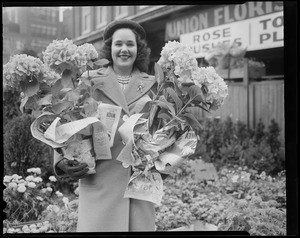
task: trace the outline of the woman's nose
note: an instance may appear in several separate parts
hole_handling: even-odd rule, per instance
[[[128,52],[127,46],[125,45],[123,45],[121,49],[121,52]]]

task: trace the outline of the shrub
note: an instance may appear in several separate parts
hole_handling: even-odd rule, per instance
[[[284,149],[281,145],[279,138],[280,129],[277,123],[273,119],[267,130],[261,120],[257,125],[255,131],[248,128],[245,124],[240,121],[233,123],[231,118],[229,116],[226,120],[222,121],[216,118],[212,119],[207,119],[202,122],[204,128],[200,134],[200,142],[197,148],[197,153],[203,161],[213,163],[217,169],[221,168],[224,164],[243,166],[247,166],[260,172],[264,171],[268,174],[274,175],[285,169],[285,162]],[[193,157],[193,159],[197,159],[197,157]]]
[[[5,89],[3,92],[3,125],[5,125],[11,120],[16,117],[21,116],[22,113],[21,112],[19,108],[20,106],[20,92],[16,91],[16,89]]]
[[[3,144],[4,162],[4,174],[10,175],[14,174],[18,174],[24,177],[28,168],[34,167],[38,167],[45,171],[45,175],[52,174],[52,151],[51,147],[41,142],[36,139],[31,135],[30,126],[33,121],[32,116],[25,114],[15,118],[8,122],[4,129],[4,140]]]

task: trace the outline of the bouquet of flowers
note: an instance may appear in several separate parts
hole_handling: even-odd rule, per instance
[[[163,195],[163,185],[162,174],[173,174],[180,163],[194,153],[197,145],[200,142],[199,133],[202,127],[200,122],[201,116],[201,110],[207,111],[216,110],[221,107],[228,94],[228,89],[226,84],[222,78],[218,75],[213,67],[198,67],[197,61],[193,54],[192,48],[179,42],[174,41],[168,43],[163,47],[159,61],[155,65],[155,76],[158,84],[156,93],[153,92],[153,98],[147,98],[138,102],[136,106],[141,108],[147,104],[151,108],[149,113],[143,113],[135,114],[128,118],[119,129],[120,134],[126,143],[125,147],[117,159],[122,162],[124,167],[132,166],[133,172],[125,193],[125,197],[128,197],[145,200],[159,204]]]
[[[100,141],[92,140],[93,130],[103,129],[103,135],[107,135],[105,128],[101,123],[96,116],[98,104],[91,96],[92,91],[91,83],[88,78],[81,78],[82,73],[94,68],[95,65],[103,65],[107,63],[106,59],[96,61],[98,54],[96,50],[92,44],[84,44],[80,46],[76,46],[71,40],[66,39],[61,41],[55,40],[49,44],[43,54],[43,62],[39,59],[25,54],[15,55],[10,58],[9,62],[3,66],[3,82],[4,88],[11,87],[18,89],[21,93],[21,102],[20,109],[23,114],[24,110],[30,110],[35,119],[31,126],[32,135],[36,138],[53,147],[66,158],[81,161],[88,163],[90,169],[89,173],[95,173],[95,154],[92,147]]]

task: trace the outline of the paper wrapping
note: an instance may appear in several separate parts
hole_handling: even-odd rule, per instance
[[[176,131],[175,127],[163,128],[155,132],[153,136],[148,133],[147,126],[147,119],[142,118],[142,114],[134,114],[125,121],[119,129],[119,132],[125,144],[117,159],[122,162],[124,167],[132,166],[134,173],[131,177],[126,189],[124,196],[127,197],[149,201],[160,205],[163,194],[163,182],[161,177],[161,173],[167,174],[171,174],[175,173],[178,167],[187,157],[195,152],[197,141],[194,131],[186,131],[178,138],[176,138]],[[137,166],[141,164],[144,166]]]
[[[32,123],[31,128],[32,135],[37,139],[49,145],[54,149],[61,148],[63,152],[63,156],[68,159],[87,163],[89,167],[89,174],[95,173],[95,159],[111,159],[111,154],[108,136],[105,125],[99,121],[99,119],[95,117],[89,117],[82,119],[63,124],[60,123],[60,118],[49,112],[46,112],[41,115]],[[83,140],[81,137],[76,135],[81,131],[89,126],[92,126],[93,130],[91,133],[91,137]],[[47,130],[44,133],[40,128],[40,124],[45,123],[51,123]],[[92,152],[94,148],[94,154]]]

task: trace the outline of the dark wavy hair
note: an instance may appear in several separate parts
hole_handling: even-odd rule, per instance
[[[136,36],[137,46],[137,56],[135,61],[133,65],[133,67],[137,67],[140,71],[145,72],[147,73],[150,60],[150,56],[151,50],[148,46],[146,40],[142,39],[141,38],[139,34],[133,29],[131,29]],[[104,44],[99,53],[99,58],[104,58],[110,61],[110,65],[114,64],[111,56],[112,36],[105,41],[104,40]]]

